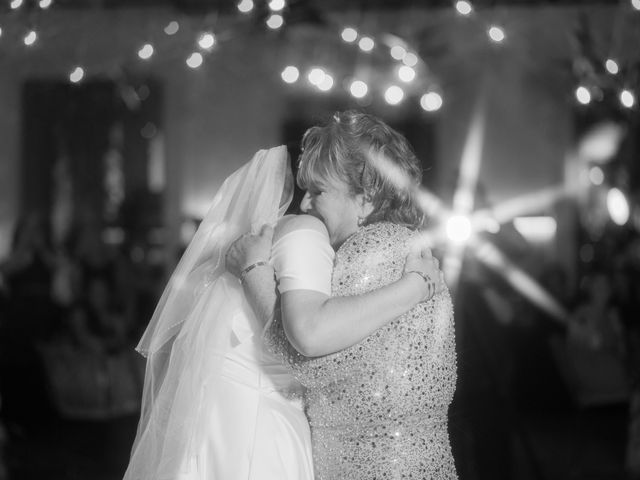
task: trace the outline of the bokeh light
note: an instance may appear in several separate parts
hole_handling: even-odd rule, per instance
[[[421,107],[426,111],[430,112],[439,110],[442,106],[443,102],[441,95],[436,92],[429,92],[421,96],[420,103]]]
[[[357,39],[358,35],[357,31],[353,28],[351,27],[348,27],[344,28],[341,34],[342,39],[346,42],[351,43],[355,41]]]
[[[179,29],[179,23],[176,21],[171,21],[165,26],[164,31],[167,35],[173,35],[177,33]]]
[[[456,10],[462,15],[469,15],[472,11],[472,6],[469,1],[463,0],[458,0],[455,5]]]
[[[350,88],[350,93],[356,98],[363,98],[368,92],[368,87],[366,83],[360,80],[356,80],[351,83]]]
[[[630,210],[628,202],[623,192],[617,188],[611,188],[608,192],[606,202],[608,211],[612,221],[616,224],[620,226],[624,225],[629,220]]]
[[[294,83],[298,80],[299,76],[299,69],[294,66],[286,66],[281,73],[281,75],[282,79],[287,83]]]
[[[152,45],[148,43],[142,46],[138,52],[138,57],[144,60],[150,59],[154,52],[154,49]]]
[[[577,87],[576,92],[575,90],[575,95],[578,102],[584,105],[590,104],[591,100],[591,95],[590,91],[586,87],[581,85],[581,86]]]
[[[390,85],[386,90],[384,94],[385,101],[389,104],[394,105],[399,104],[403,100],[404,96],[404,91],[400,87],[395,85]]]
[[[491,40],[497,43],[499,43],[505,40],[505,35],[504,31],[501,27],[495,26],[491,26],[488,31],[488,34]]]
[[[365,36],[366,37],[362,37],[358,43],[359,48],[363,51],[368,52],[370,52],[375,47],[375,43],[373,39]]]
[[[398,78],[404,82],[410,82],[414,80],[416,76],[416,74],[415,70],[411,67],[406,65],[403,65],[398,68]]]
[[[275,29],[279,29],[284,24],[284,20],[282,16],[279,14],[273,14],[267,19],[266,23],[268,27],[275,30]]]
[[[237,5],[238,10],[242,13],[247,13],[254,9],[254,4],[253,0],[241,0]]]
[[[614,60],[610,58],[608,59],[607,59],[605,63],[605,67],[608,72],[613,75],[615,75],[619,72],[619,68],[618,63]]]
[[[189,67],[194,69],[199,67],[202,65],[203,61],[203,56],[198,52],[194,52],[187,58],[186,63]]]
[[[81,81],[84,77],[84,71],[82,67],[78,66],[76,66],[72,71],[69,76],[69,80],[73,83],[77,83]]]
[[[635,102],[635,98],[634,93],[627,89],[623,89],[620,93],[619,98],[622,105],[627,108],[631,108],[634,106]]]

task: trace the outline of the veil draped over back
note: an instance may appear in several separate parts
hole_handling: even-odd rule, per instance
[[[229,176],[215,196],[210,209],[169,280],[148,326],[137,348],[147,359],[140,419],[125,480],[173,480],[185,474],[206,434],[206,430],[212,427],[208,406],[213,404],[225,355],[231,347],[231,326],[236,315],[253,315],[237,279],[225,270],[224,256],[231,243],[245,232],[257,232],[264,223],[274,224],[284,213],[292,199],[293,179],[289,167],[286,146],[258,151],[252,160]]]

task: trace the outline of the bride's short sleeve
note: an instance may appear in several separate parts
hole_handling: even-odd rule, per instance
[[[330,296],[331,290],[331,278],[335,253],[329,242],[328,236],[316,230],[310,229],[299,229],[287,233],[274,243],[272,249],[272,261],[276,274],[279,293],[300,289],[317,291]]]

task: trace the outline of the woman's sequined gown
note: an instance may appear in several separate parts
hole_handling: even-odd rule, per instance
[[[444,292],[414,308],[356,345],[331,355],[315,358],[293,355],[288,358],[298,378],[307,388],[307,415],[312,429],[313,457],[317,480],[430,479],[457,479],[449,441],[447,416],[456,381],[456,364],[453,313],[449,292]],[[332,280],[332,296],[349,296],[365,293],[399,279],[402,274],[409,241],[414,234],[407,228],[389,223],[377,223],[362,228],[348,239],[337,252]]]

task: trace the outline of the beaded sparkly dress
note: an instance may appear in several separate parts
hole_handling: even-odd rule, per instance
[[[291,361],[296,376],[307,389],[306,406],[312,434],[314,466],[317,480],[430,479],[457,479],[448,433],[448,408],[454,393],[456,381],[456,358],[452,303],[447,291],[414,308],[356,345],[331,355],[315,358],[292,356]],[[408,242],[414,234],[410,229],[390,223],[377,223],[361,228],[337,250],[332,279],[332,296],[350,296],[365,293],[401,278],[408,249]]]

